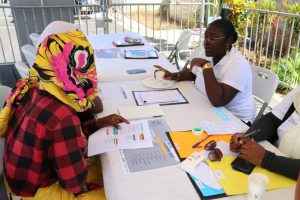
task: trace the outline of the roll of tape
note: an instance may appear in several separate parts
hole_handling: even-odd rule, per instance
[[[204,131],[200,128],[194,128],[192,131],[193,134],[196,135],[201,135],[203,132]]]

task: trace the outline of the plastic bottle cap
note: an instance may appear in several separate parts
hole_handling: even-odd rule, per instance
[[[192,131],[193,134],[196,135],[201,135],[203,132],[204,131],[200,128],[194,128]]]

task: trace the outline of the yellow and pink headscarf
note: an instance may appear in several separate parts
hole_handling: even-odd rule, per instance
[[[28,78],[18,80],[16,85],[7,98],[6,104],[0,113],[0,137],[4,137],[6,133],[9,121],[13,111],[13,106],[15,101],[22,98],[30,88],[39,86],[76,111],[81,112],[86,110],[92,107],[94,98],[98,95],[97,81],[97,77],[94,59],[94,51],[82,31],[74,30],[63,33],[59,33],[51,35],[45,38],[39,46],[37,50],[37,54],[34,65],[30,69]]]

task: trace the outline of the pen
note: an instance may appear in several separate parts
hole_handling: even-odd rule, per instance
[[[257,130],[252,131],[248,133],[243,136],[238,137],[237,140],[239,141],[246,138],[251,136],[261,131],[261,129],[257,129]]]
[[[209,135],[206,136],[202,139],[193,145],[192,148],[198,148],[199,145],[211,136]]]

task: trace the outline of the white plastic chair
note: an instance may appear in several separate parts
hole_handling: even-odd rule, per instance
[[[21,62],[17,62],[16,61],[15,66],[18,72],[21,77],[21,78],[25,78],[28,77],[29,68],[28,67],[25,63]]]
[[[187,68],[187,67],[193,59],[198,57],[203,48],[202,46],[200,47],[199,47],[196,48],[192,51],[190,56],[186,62],[183,68],[183,69]]]
[[[178,59],[178,55],[179,51],[183,51],[188,49],[188,44],[190,39],[192,35],[192,32],[188,30],[187,30],[183,32],[178,39],[173,49],[168,57],[169,60],[172,64],[173,59],[175,59],[175,62],[178,69],[179,69]]]
[[[21,50],[23,54],[24,55],[27,62],[30,67],[34,64],[35,59],[36,55],[36,50],[34,46],[29,44],[25,44],[27,45],[23,45],[21,48]]]
[[[255,119],[253,123],[257,120],[260,119],[263,114],[263,113],[271,99],[277,87],[279,82],[279,78],[278,77],[275,73],[268,69],[260,67],[252,67],[252,93],[256,99],[262,103],[262,106]]]
[[[37,43],[40,35],[36,33],[31,33],[29,36],[29,37],[31,40],[34,47],[37,48]]]
[[[0,85],[0,102],[1,110],[3,106],[5,101],[8,94],[11,90],[12,89],[6,86]],[[5,138],[0,138],[0,174],[2,173],[3,167],[3,160],[4,150]]]

